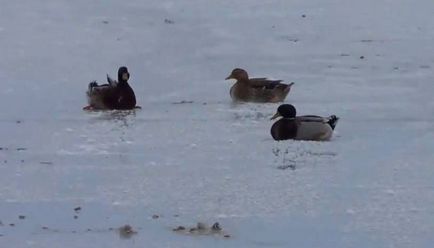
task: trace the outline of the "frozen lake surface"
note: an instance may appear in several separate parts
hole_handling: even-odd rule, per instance
[[[21,0],[1,2],[0,14],[0,247],[307,247],[427,247],[432,247],[434,240],[434,73],[434,2],[430,0],[377,0],[355,1],[324,0],[156,1]],[[229,95],[230,83],[223,80],[234,67],[246,68],[252,76],[265,76],[296,82],[286,101],[295,105],[299,114],[338,115],[341,119],[331,142],[276,142],[270,137],[271,117],[279,104],[232,104]],[[114,77],[118,66],[127,65],[131,74],[130,82],[143,109],[133,112],[84,112],[86,84],[92,80],[104,81],[106,72]],[[219,222],[228,238],[219,235],[185,235],[171,231],[178,226],[192,227],[199,221],[209,224]],[[138,233],[127,238],[120,236],[116,228],[130,224]]]

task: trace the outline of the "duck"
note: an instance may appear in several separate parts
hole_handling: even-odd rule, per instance
[[[234,68],[231,73],[225,80],[235,79],[236,83],[231,87],[230,91],[230,95],[233,101],[249,102],[266,103],[270,103],[283,102],[287,96],[295,82],[288,84],[280,83],[284,80],[270,80],[266,78],[249,78],[247,71],[243,69],[239,68]]]
[[[278,141],[291,139],[296,140],[325,141],[330,140],[339,119],[335,114],[328,117],[313,115],[296,116],[296,108],[290,104],[283,104],[278,107],[276,114],[269,120],[273,120],[279,117],[282,117],[273,124],[270,132],[273,139]]]
[[[95,81],[92,81],[88,86],[87,96],[89,105],[83,108],[85,110],[128,110],[137,108],[141,108],[138,106],[136,106],[136,99],[134,91],[128,83],[130,76],[127,67],[123,66],[118,69],[118,81],[111,79],[109,75],[107,75],[107,80],[108,84],[97,85],[99,84]]]

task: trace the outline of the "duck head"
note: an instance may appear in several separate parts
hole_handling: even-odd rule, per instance
[[[130,76],[129,72],[128,71],[127,67],[123,66],[124,67],[120,67],[118,71],[118,82],[127,82]]]
[[[231,73],[225,80],[234,79],[238,81],[248,81],[249,78],[247,72],[243,69],[239,68],[235,68]]]
[[[276,113],[270,120],[276,119],[277,118],[281,116],[281,117],[286,118],[295,118],[296,116],[296,110],[294,106],[290,104],[283,104],[279,106]]]

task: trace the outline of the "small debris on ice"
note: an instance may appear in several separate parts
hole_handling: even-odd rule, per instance
[[[123,226],[118,229],[119,233],[119,235],[123,238],[130,238],[132,235],[137,234],[137,230],[136,232],[130,225],[125,225]]]

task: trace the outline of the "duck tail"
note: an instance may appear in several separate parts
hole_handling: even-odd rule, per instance
[[[97,82],[95,81],[93,81],[89,83],[88,88],[90,92],[93,88],[98,86]]]
[[[115,85],[116,87],[116,81],[114,80],[107,74],[106,77],[107,75],[107,81],[109,85],[114,87]]]
[[[288,94],[291,89],[291,87],[296,83],[292,82],[288,84],[287,83],[285,90],[286,94],[287,92]]]
[[[328,119],[329,119],[327,123],[331,126],[332,130],[334,130],[336,126],[339,119],[340,118],[335,115],[331,115]]]

